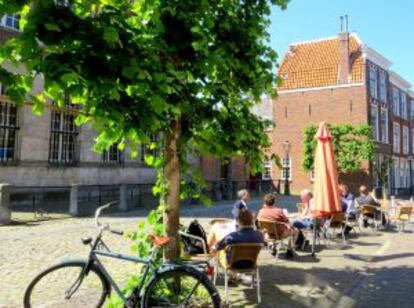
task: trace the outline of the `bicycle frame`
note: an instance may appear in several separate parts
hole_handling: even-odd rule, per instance
[[[108,225],[102,226],[99,222],[99,217],[102,210],[115,203],[114,201],[97,209],[95,216],[95,224],[100,230],[93,243],[89,243],[91,248],[85,268],[79,275],[79,276],[73,284],[66,292],[66,298],[69,299],[74,294],[81,284],[84,278],[88,273],[92,266],[95,266],[98,271],[100,271],[110,285],[122,300],[125,306],[129,308],[130,304],[128,300],[124,295],[119,287],[99,259],[100,256],[110,258],[144,264],[143,272],[140,281],[133,291],[140,298],[142,297],[145,290],[145,284],[151,269],[158,271],[172,266],[173,267],[180,264],[174,263],[164,263],[159,266],[153,262],[155,255],[161,247],[154,247],[149,258],[145,259],[120,253],[112,252],[106,245],[102,239],[103,231],[109,231],[120,235],[124,233],[122,232],[111,230]],[[209,263],[204,261],[199,261],[197,262],[191,262],[194,266]]]
[[[128,299],[125,297],[120,288],[111,276],[99,259],[99,256],[123,260],[131,262],[144,264],[144,270],[139,283],[134,291],[142,297],[141,291],[144,289],[145,282],[151,268],[157,268],[153,260],[155,253],[157,253],[158,249],[154,248],[149,259],[145,259],[129,255],[113,252],[111,252],[102,239],[103,230],[101,230],[91,246],[91,250],[88,257],[88,261],[86,267],[80,274],[78,278],[73,285],[69,288],[67,296],[69,297],[74,294],[82,282],[84,276],[87,275],[92,265],[96,266],[98,270],[102,273],[111,286],[127,307],[129,307]]]

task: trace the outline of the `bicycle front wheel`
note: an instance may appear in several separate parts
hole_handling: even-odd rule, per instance
[[[101,307],[110,293],[110,286],[106,279],[100,271],[93,267],[85,275],[86,262],[78,261],[71,261],[56,265],[44,271],[34,278],[27,288],[24,297],[24,308],[48,307],[52,308],[59,307],[64,307],[68,308],[75,307]]]
[[[141,303],[141,308],[153,307],[176,307],[205,308],[209,307],[218,308],[220,307],[220,297],[218,292],[207,276],[195,270],[182,268],[178,268],[159,273],[150,281],[147,287]]]

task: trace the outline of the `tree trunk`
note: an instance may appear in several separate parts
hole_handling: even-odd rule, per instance
[[[172,121],[170,131],[166,133],[165,140],[165,157],[166,163],[164,172],[168,185],[168,193],[166,201],[168,206],[164,216],[164,222],[166,235],[174,240],[172,242],[164,252],[165,259],[168,261],[172,261],[179,257],[180,253],[179,236],[178,237],[179,225],[180,192],[180,163],[178,151],[178,143],[181,136],[181,121],[177,119]]]

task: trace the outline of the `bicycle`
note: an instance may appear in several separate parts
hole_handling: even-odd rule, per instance
[[[154,259],[159,250],[170,242],[170,238],[165,237],[151,236],[154,247],[149,258],[145,259],[134,256],[113,252],[107,247],[102,238],[104,232],[108,231],[118,235],[124,235],[123,231],[112,229],[107,225],[102,225],[99,221],[99,217],[102,211],[117,202],[111,202],[97,209],[95,215],[95,225],[99,228],[99,232],[94,241],[91,237],[82,237],[82,243],[91,247],[88,258],[83,260],[68,260],[57,264],[43,271],[34,278],[27,288],[24,297],[24,308],[45,307],[101,307],[109,297],[113,288],[121,299],[125,308],[170,307],[212,307],[217,308],[221,306],[221,300],[218,292],[207,275],[212,275],[212,268],[206,261],[196,262],[182,262],[155,264]],[[139,282],[133,290],[131,296],[126,297],[100,261],[100,257],[105,257],[143,264],[142,272]],[[56,294],[50,294],[55,290]]]

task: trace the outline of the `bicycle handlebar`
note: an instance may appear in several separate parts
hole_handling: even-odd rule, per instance
[[[119,201],[112,201],[98,208],[95,213],[95,224],[97,227],[101,227],[101,225],[99,221],[99,217],[101,213],[101,211],[108,208],[118,202]]]

